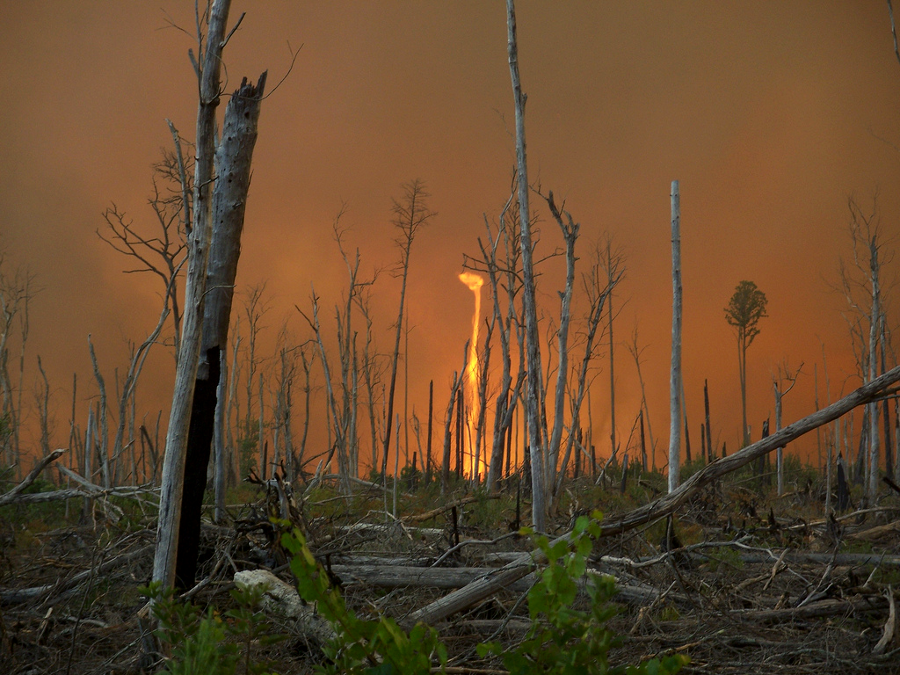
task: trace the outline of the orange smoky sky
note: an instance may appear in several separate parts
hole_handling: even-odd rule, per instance
[[[780,363],[803,368],[797,387],[784,399],[786,423],[814,410],[816,372],[820,404],[827,401],[823,354],[827,361],[831,399],[859,383],[840,294],[834,291],[841,257],[850,258],[848,195],[870,210],[876,193],[886,249],[900,247],[900,72],[885,2],[718,2],[520,2],[517,8],[530,178],[581,222],[580,264],[586,266],[591,245],[609,234],[624,256],[627,273],[614,295],[617,436],[626,439],[640,405],[635,363],[623,345],[636,329],[660,466],[668,440],[668,376],[671,316],[670,182],[680,180],[684,307],[683,368],[693,452],[699,453],[704,380],[709,380],[713,441],[735,449],[741,434],[736,340],[722,312],[738,282],[748,278],[767,294],[769,315],[749,352],[748,415],[757,438],[762,420],[773,414],[772,374]],[[225,50],[227,92],[269,70],[269,96],[263,102],[237,289],[267,282],[262,354],[270,357],[283,324],[297,343],[311,336],[293,305],[308,308],[312,282],[322,304],[326,331],[334,338],[333,307],[346,292],[346,270],[332,236],[331,221],[345,202],[346,246],[360,249],[362,273],[391,269],[398,259],[390,208],[406,180],[425,180],[436,216],[414,241],[409,276],[409,403],[425,418],[430,380],[434,380],[436,424],[445,410],[451,374],[461,368],[471,327],[472,293],[457,281],[464,253],[474,254],[486,220],[496,219],[507,199],[515,156],[504,3],[497,1],[233,2],[231,17],[247,14]],[[197,88],[188,56],[194,23],[192,2],[37,1],[5,3],[0,13],[0,75],[4,89],[0,133],[0,235],[6,272],[27,264],[41,289],[31,305],[24,398],[33,398],[39,354],[50,378],[54,445],[67,444],[73,373],[78,373],[77,422],[83,429],[89,400],[97,394],[86,344],[91,333],[109,390],[127,366],[128,341],[142,341],[157,322],[162,286],[148,275],[122,274],[129,262],[97,238],[102,212],[113,202],[139,225],[151,228],[151,166],[172,143],[165,119],[193,139]],[[166,348],[156,348],[139,383],[139,404],[150,420],[169,405],[174,361]],[[372,290],[380,351],[388,353],[399,300],[399,279],[384,272]],[[609,373],[605,346],[590,399],[598,456],[609,455]],[[554,259],[539,278],[540,312],[557,317],[562,276]],[[563,245],[558,228],[534,196],[541,255]],[[889,327],[900,317],[896,288],[886,283]],[[815,437],[797,442],[795,451],[814,452]],[[313,428],[310,442],[324,444],[324,429]],[[897,258],[883,272],[896,279]],[[290,74],[291,49],[300,52]]]

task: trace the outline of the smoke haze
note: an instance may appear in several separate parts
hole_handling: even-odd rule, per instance
[[[736,449],[741,430],[736,342],[722,311],[740,280],[753,280],[768,297],[768,314],[749,353],[749,411],[754,437],[774,408],[771,377],[780,363],[804,369],[797,386],[784,400],[786,423],[814,410],[816,367],[821,405],[827,401],[822,350],[827,357],[831,400],[859,383],[837,284],[839,258],[850,259],[848,195],[871,211],[875,194],[888,250],[900,246],[900,73],[884,2],[520,2],[517,11],[531,176],[582,224],[581,264],[607,231],[624,255],[628,274],[615,293],[617,341],[637,329],[660,465],[665,461],[671,310],[669,184],[680,180],[684,303],[683,364],[692,444],[698,453],[703,381],[709,379],[714,443]],[[267,283],[263,355],[270,355],[283,323],[298,343],[311,336],[293,306],[307,307],[313,282],[333,336],[332,308],[346,290],[346,271],[332,236],[331,221],[346,201],[347,247],[360,249],[363,273],[391,268],[398,258],[391,221],[391,198],[400,199],[402,182],[423,178],[437,216],[413,243],[408,294],[410,403],[424,418],[429,380],[434,379],[436,418],[445,407],[450,375],[463,364],[463,347],[471,333],[472,293],[457,281],[464,253],[475,254],[485,221],[497,218],[509,194],[515,152],[503,3],[477,0],[300,3],[235,1],[230,16],[247,15],[225,51],[227,91],[269,69],[269,96],[263,102],[237,287]],[[147,204],[153,165],[171,142],[165,120],[170,118],[186,138],[193,138],[197,87],[187,55],[194,23],[192,2],[7,2],[0,13],[0,76],[5,94],[0,142],[0,242],[6,250],[5,271],[27,264],[42,290],[32,302],[25,385],[28,396],[34,388],[38,353],[50,377],[55,446],[67,443],[73,372],[78,374],[79,425],[95,392],[86,341],[91,333],[108,386],[126,366],[129,340],[140,342],[156,324],[162,287],[148,275],[122,273],[130,263],[95,236],[105,226],[100,214],[113,202],[147,228],[154,217]],[[174,361],[164,348],[155,350],[138,388],[150,420],[169,403]],[[639,408],[640,391],[632,358],[620,345],[616,351],[618,436],[626,438]],[[387,353],[399,295],[399,281],[385,272],[372,290],[380,350]],[[599,376],[592,389],[592,417],[599,456],[609,453],[608,384]],[[539,304],[545,318],[558,314],[559,268],[551,261],[539,281]],[[563,244],[555,225],[536,202],[542,256]],[[886,283],[889,327],[898,325],[897,289]],[[815,452],[814,439],[797,443],[803,453]],[[895,280],[897,259],[884,269]],[[325,443],[321,427],[310,442]],[[301,50],[289,75],[292,50]]]

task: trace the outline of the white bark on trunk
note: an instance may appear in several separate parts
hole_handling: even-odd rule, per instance
[[[514,0],[507,0],[508,56],[514,97],[518,175],[518,193],[521,231],[520,238],[523,277],[522,290],[526,329],[527,369],[528,373],[525,405],[529,434],[532,482],[532,505],[533,527],[540,532],[546,531],[545,455],[543,445],[543,435],[539,423],[539,415],[543,393],[541,362],[531,237],[524,117],[526,97],[522,91],[519,73]]]
[[[564,290],[560,295],[560,321],[557,333],[558,365],[554,399],[554,419],[548,451],[549,469],[546,482],[549,488],[554,486],[564,425],[566,384],[569,375],[568,356],[568,338],[571,313],[571,302],[573,293],[575,276],[575,247],[580,227],[566,212],[567,222],[563,222],[563,215],[556,206],[551,192],[547,200],[551,213],[559,226],[565,242],[566,278]],[[553,493],[547,496],[552,499]]]
[[[679,485],[680,455],[681,404],[681,346],[682,298],[680,247],[680,206],[679,181],[673,181],[671,187],[671,215],[673,306],[670,387],[670,431],[668,481],[668,489],[671,494]]]
[[[881,318],[880,301],[879,266],[879,248],[875,234],[869,240],[870,258],[870,268],[872,303],[871,307],[868,362],[868,381],[872,382],[876,378],[877,368],[878,325]],[[875,506],[879,481],[879,431],[878,427],[879,413],[877,402],[873,402],[868,406],[869,416],[869,438],[867,495],[871,506]]]
[[[783,450],[783,446],[779,446],[776,451],[777,479],[777,492],[778,496],[783,495],[784,489]],[[776,432],[782,428],[782,395],[776,383],[774,386],[775,392],[775,408]]]
[[[192,227],[188,234],[188,267],[185,289],[185,305],[182,326],[182,340],[167,436],[160,499],[159,523],[153,573],[153,580],[162,582],[164,589],[174,584],[187,438],[199,357],[211,220],[210,216],[214,163],[215,112],[219,103],[221,59],[230,0],[215,0],[210,11],[206,50],[199,75],[200,97],[197,121],[196,148]]]
[[[226,516],[225,502],[226,498],[226,486],[228,467],[225,444],[225,408],[227,404],[226,385],[228,371],[225,365],[225,351],[221,353],[222,363],[219,382],[217,389],[217,404],[215,412],[213,444],[214,456],[214,496],[215,506],[214,521],[218,524],[222,524]]]

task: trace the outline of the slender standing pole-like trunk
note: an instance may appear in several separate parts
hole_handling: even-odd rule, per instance
[[[93,406],[89,405],[84,451],[84,478],[93,483],[92,474],[92,458],[94,443],[94,438],[93,434],[95,425],[94,423]],[[87,524],[91,517],[93,504],[93,500],[89,497],[85,497],[83,503],[82,520],[83,524]]]
[[[870,258],[870,272],[872,301],[870,321],[869,347],[868,354],[868,382],[874,381],[877,373],[877,349],[879,332],[878,328],[881,318],[879,272],[879,248],[875,234],[869,240]],[[875,505],[879,481],[879,433],[878,424],[879,412],[877,403],[873,402],[868,407],[869,432],[868,437],[869,444],[867,466],[868,470],[867,495],[871,506]]]
[[[707,458],[708,462],[712,462],[714,458],[711,439],[710,420],[710,412],[708,386],[708,381],[704,379],[704,396],[705,418],[706,422],[705,427],[706,438]]]
[[[887,476],[893,476],[893,456],[890,430],[891,426],[889,400],[885,399],[882,404],[883,405],[884,427],[884,437],[885,471]],[[881,374],[887,373],[886,348],[887,347],[886,336],[885,315],[883,311],[880,318],[881,370]]]
[[[547,512],[544,467],[545,463],[542,432],[539,423],[539,416],[543,394],[542,375],[532,248],[524,118],[525,96],[522,90],[519,73],[514,0],[507,0],[508,56],[514,98],[518,176],[518,193],[521,231],[520,240],[523,279],[522,290],[525,319],[527,358],[527,373],[525,405],[529,434],[532,488],[532,516],[534,529],[541,533],[547,530]]]
[[[451,426],[453,418],[453,411],[456,404],[458,392],[463,380],[465,371],[466,355],[468,348],[468,342],[464,351],[463,368],[458,372],[453,373],[449,400],[445,415],[444,429],[443,452],[441,470],[441,492],[445,495],[449,494],[450,484],[450,474],[452,441],[452,431]]]
[[[426,481],[430,482],[432,471],[432,460],[433,416],[433,405],[434,381],[430,379],[429,388],[429,404],[428,411],[427,432],[426,469],[425,473]]]
[[[428,196],[423,183],[417,179],[404,186],[406,194],[404,204],[394,202],[394,212],[396,216],[394,223],[400,231],[397,241],[401,250],[400,271],[401,281],[400,304],[397,319],[392,356],[391,368],[383,444],[382,473],[386,478],[389,447],[391,442],[392,419],[394,414],[394,403],[401,338],[404,330],[404,318],[408,319],[405,301],[410,261],[411,247],[419,228],[427,223],[435,214],[429,210],[425,202]],[[410,354],[405,354],[403,358],[408,359]]]
[[[784,481],[783,460],[784,446],[779,446],[776,451],[777,493],[779,497],[783,495],[784,489]],[[780,391],[777,383],[773,383],[775,394],[775,412],[776,432],[782,428],[782,402],[783,392]]]
[[[681,404],[683,425],[685,444],[685,454],[686,462],[690,463],[692,459],[690,440],[688,418],[686,408],[686,400],[683,373],[680,379]]]
[[[566,278],[564,291],[560,295],[560,320],[557,332],[558,365],[554,396],[554,420],[547,453],[549,458],[549,470],[545,480],[549,488],[558,480],[560,485],[565,473],[565,465],[557,472],[564,423],[566,387],[569,374],[569,349],[568,338],[571,315],[571,304],[574,286],[576,257],[575,246],[580,228],[566,212],[567,222],[563,221],[563,215],[556,206],[551,191],[547,200],[550,211],[559,226],[565,242]],[[609,264],[609,283],[612,283],[612,263],[610,259]],[[550,492],[548,496],[551,502],[558,489]],[[550,380],[548,372],[548,385]]]
[[[831,513],[832,487],[833,482],[832,469],[834,459],[833,454],[839,451],[840,443],[840,419],[835,420],[833,432],[833,444],[828,444],[826,439],[826,482],[825,505],[825,518]],[[827,368],[827,360],[823,342],[822,346],[823,362],[823,367],[826,389],[826,400],[828,405],[831,405],[830,394],[830,381]]]
[[[613,319],[612,288],[612,271],[611,242],[607,238],[608,284],[610,290],[607,298],[608,306],[609,359],[610,379],[610,427],[611,453],[615,453],[617,449],[616,437],[615,392],[614,355]]]
[[[679,487],[681,408],[681,345],[682,299],[680,248],[680,206],[679,183],[676,179],[671,186],[671,220],[673,299],[671,363],[670,388],[670,432],[668,478],[668,491],[672,492]]]

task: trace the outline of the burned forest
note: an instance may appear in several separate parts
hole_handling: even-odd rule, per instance
[[[3,64],[23,83],[35,79],[37,35],[53,37],[54,68],[10,105],[4,210],[0,241],[0,662],[10,674],[267,673],[895,673],[900,659],[900,387],[898,281],[900,52],[891,0],[876,8],[643,4],[334,2],[326,5],[171,0],[161,11],[104,0],[93,7],[65,1],[39,23],[31,7],[11,9]],[[47,105],[48,91],[69,97],[63,107]]]

